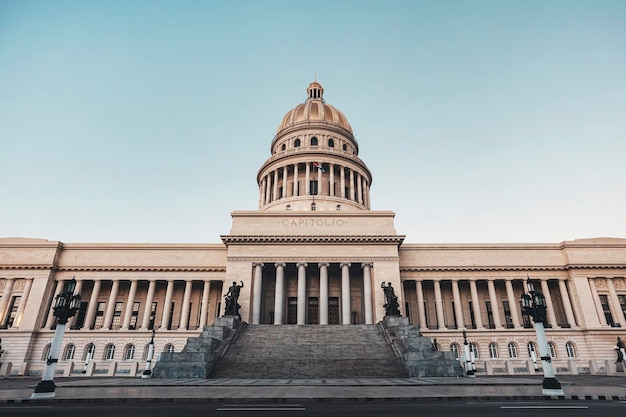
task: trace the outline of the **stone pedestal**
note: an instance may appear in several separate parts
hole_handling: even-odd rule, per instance
[[[404,366],[409,376],[413,378],[426,377],[463,377],[463,370],[460,363],[454,356],[453,352],[441,352],[433,349],[433,345],[430,338],[422,336],[418,327],[410,325],[407,317],[387,316],[379,324],[397,354],[401,359]]]
[[[152,372],[152,378],[208,378],[216,363],[224,354],[237,335],[245,328],[246,324],[235,317],[219,317],[212,326],[204,327],[202,333],[197,337],[188,338],[187,343],[181,352],[168,352],[162,353]]]

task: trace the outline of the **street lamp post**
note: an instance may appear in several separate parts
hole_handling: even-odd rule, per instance
[[[155,329],[153,328],[152,330],[151,339],[149,343],[147,355],[146,360],[146,366],[144,371],[142,374],[141,378],[143,379],[147,379],[151,378],[152,373],[151,370],[151,365],[154,354],[154,343]]]
[[[617,338],[617,343],[615,349],[617,356],[616,364],[617,368],[617,371],[623,370],[626,374],[626,366],[624,366],[624,363],[626,359],[626,349],[625,351],[626,346],[619,336]]]
[[[521,300],[522,314],[532,318],[534,324],[544,376],[542,384],[542,395],[565,395],[560,383],[556,378],[552,363],[544,327],[544,323],[546,320],[546,311],[547,309],[545,297],[541,292],[535,290],[534,286],[529,277],[526,282],[528,293],[522,293]]]
[[[471,355],[469,344],[467,340],[466,329],[463,329],[462,333],[464,341],[464,355],[466,374],[467,377],[475,377],[474,365],[472,359],[472,353]]]
[[[73,277],[67,284],[64,291],[59,293],[54,301],[53,314],[58,320],[54,337],[50,349],[42,379],[35,388],[34,392],[30,397],[34,399],[39,398],[51,398],[55,396],[55,385],[53,380],[64,334],[68,320],[75,315],[80,306],[81,297],[80,294],[73,294],[76,286],[76,281]]]

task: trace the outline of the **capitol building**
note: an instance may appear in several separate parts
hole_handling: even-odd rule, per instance
[[[394,211],[371,210],[370,196],[373,174],[359,157],[359,145],[346,115],[324,100],[324,88],[315,81],[307,87],[305,100],[282,116],[270,145],[270,155],[261,165],[256,178],[259,194],[258,209],[232,211],[230,233],[205,244],[126,244],[74,243],[28,238],[0,237],[0,376],[41,375],[46,364],[56,326],[51,304],[73,277],[82,299],[78,313],[68,322],[57,367],[58,376],[136,376],[142,373],[153,328],[157,354],[182,351],[189,337],[194,337],[224,313],[224,297],[233,281],[243,286],[238,300],[242,320],[250,326],[348,326],[376,324],[385,317],[383,285],[392,285],[398,297],[401,314],[435,342],[434,348],[462,355],[464,328],[480,375],[531,375],[537,372],[532,358],[538,354],[537,341],[531,320],[523,315],[519,304],[529,276],[545,297],[547,305],[546,335],[556,374],[616,374],[616,337],[626,338],[626,238],[587,238],[556,243],[446,244],[410,243],[394,226]]]

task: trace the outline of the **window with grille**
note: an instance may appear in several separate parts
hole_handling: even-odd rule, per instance
[[[573,343],[571,342],[567,342],[566,345],[565,345],[568,358],[575,358],[576,356],[575,348]]]
[[[105,351],[104,360],[113,360],[115,355],[115,345],[111,344],[110,344],[106,346]]]
[[[124,356],[124,360],[132,360],[134,359],[135,351],[135,346],[132,344],[130,344],[126,346]]]
[[[512,358],[517,358],[518,356],[517,350],[517,346],[513,343],[512,342],[508,344],[509,357]]]
[[[450,347],[451,352],[453,352],[456,360],[460,359],[459,358],[459,345],[455,343],[452,343]]]
[[[75,345],[73,344],[68,344],[65,350],[64,356],[64,360],[72,360],[74,359],[75,351]]]
[[[497,359],[498,357],[498,349],[497,344],[492,342],[492,343],[489,344],[490,359]]]

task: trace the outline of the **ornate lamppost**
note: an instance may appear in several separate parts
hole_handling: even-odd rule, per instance
[[[464,357],[466,373],[466,377],[475,377],[474,363],[473,362],[469,344],[467,340],[466,329],[463,329],[462,333],[464,341]]]
[[[625,351],[626,346],[619,336],[618,335],[616,345],[614,349],[615,349],[617,355],[617,359],[615,363],[617,367],[617,371],[623,370],[626,374],[626,368],[625,364],[626,356],[626,349]]]
[[[521,306],[523,315],[532,318],[534,324],[544,376],[542,384],[542,395],[564,395],[564,392],[559,381],[556,378],[549,351],[544,325],[546,321],[546,312],[547,308],[545,296],[540,292],[535,290],[534,285],[528,276],[526,283],[528,293],[523,293],[521,297]]]
[[[64,334],[68,320],[76,314],[80,306],[81,297],[80,294],[73,294],[76,286],[76,281],[73,277],[67,284],[64,291],[59,293],[54,301],[53,314],[58,320],[55,333],[41,381],[36,386],[31,398],[51,398],[55,396],[55,385],[53,380]]]
[[[152,330],[151,339],[149,343],[147,355],[146,360],[146,365],[145,369],[142,374],[141,378],[143,379],[147,379],[151,378],[152,374],[151,370],[151,366],[154,354],[154,343],[155,329],[153,328]]]

